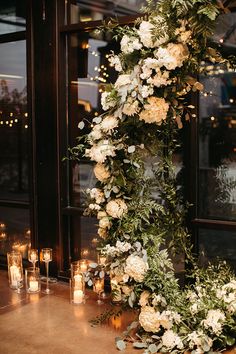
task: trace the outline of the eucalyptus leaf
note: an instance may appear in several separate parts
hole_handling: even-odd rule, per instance
[[[134,153],[136,149],[135,145],[131,145],[133,146],[129,146],[127,150],[129,154],[130,153]]]
[[[78,128],[82,130],[84,128],[85,124],[82,120],[78,125]]]
[[[122,340],[118,340],[116,343],[117,348],[121,351],[123,351],[126,347],[126,343]]]
[[[133,345],[134,348],[147,348],[147,344],[146,343],[138,342],[134,342]]]
[[[148,348],[148,349],[150,352],[151,353],[157,353],[157,349],[158,350],[156,345],[154,344],[150,344]]]
[[[92,280],[90,279],[87,284],[89,285],[87,286],[92,286],[93,284]]]

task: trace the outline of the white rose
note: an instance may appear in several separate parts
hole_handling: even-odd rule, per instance
[[[130,255],[126,260],[125,273],[126,273],[136,281],[138,282],[142,282],[148,269],[148,265],[141,257],[134,255]]]
[[[149,306],[146,306],[141,308],[141,311],[139,316],[139,320],[140,324],[146,332],[154,332],[152,333],[158,332],[160,325],[159,318],[158,320],[159,314],[159,312],[156,312],[154,308]]]
[[[114,199],[116,200],[112,200],[107,203],[106,210],[107,213],[114,218],[120,218],[124,215],[123,214],[127,213],[128,209],[126,204],[125,203],[122,199]]]
[[[99,163],[97,163],[94,168],[94,172],[95,176],[100,182],[104,182],[110,177],[110,173],[109,172],[104,165],[105,164]]]

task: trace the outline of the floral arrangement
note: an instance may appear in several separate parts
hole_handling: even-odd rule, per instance
[[[106,271],[110,274],[112,289],[116,296],[122,300],[124,306],[139,309],[138,321],[131,324],[129,330],[136,330],[136,340],[132,345],[137,348],[143,348],[145,354],[158,352],[181,353],[189,349],[193,354],[222,350],[235,344],[236,332],[236,278],[225,263],[210,265],[205,269],[200,269],[196,264],[190,248],[189,236],[184,224],[187,207],[183,200],[177,184],[174,166],[172,161],[174,151],[178,145],[178,129],[183,127],[184,121],[195,115],[193,106],[189,101],[189,93],[203,90],[203,85],[197,81],[197,74],[205,69],[200,66],[201,61],[226,62],[215,49],[207,45],[207,39],[212,33],[216,19],[223,7],[218,0],[162,0],[157,2],[149,0],[145,10],[146,15],[136,21],[133,27],[113,25],[113,32],[120,40],[121,52],[117,55],[111,53],[108,59],[118,73],[118,78],[102,95],[101,102],[105,113],[93,119],[94,127],[71,151],[77,158],[81,153],[95,163],[94,172],[98,182],[96,187],[88,191],[90,201],[86,212],[98,216],[98,233],[101,239],[100,252],[107,257]],[[181,288],[176,277],[171,257],[178,252],[185,252],[186,261],[192,264],[189,285]],[[130,331],[126,331],[123,337],[117,340],[117,349],[124,350]],[[149,161],[153,161],[150,174],[145,173]]]

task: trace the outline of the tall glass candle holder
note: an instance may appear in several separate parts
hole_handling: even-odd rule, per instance
[[[52,249],[50,248],[43,248],[42,251],[42,261],[45,262],[46,272],[46,289],[42,291],[43,293],[48,294],[52,294],[53,292],[49,287],[49,262],[53,261],[52,260]]]
[[[7,252],[8,269],[9,287],[20,292],[20,290],[23,286],[23,274],[22,257],[21,253],[13,251],[8,253]]]
[[[71,298],[71,302],[74,304],[81,304],[85,303],[85,286],[84,275],[82,271],[81,270],[79,262],[72,262],[71,265],[71,275],[70,286]]]
[[[103,303],[103,301],[101,299],[102,294],[104,291],[104,278],[96,277],[94,277],[93,280],[93,291],[98,294],[98,298],[97,303],[98,305],[102,305]]]
[[[83,273],[86,273],[88,269],[88,261],[86,259],[82,259],[78,261],[80,267],[80,271]]]
[[[30,267],[25,270],[25,277],[26,291],[29,293],[37,293],[39,292],[41,288],[40,279],[40,271],[38,267]]]
[[[29,263],[30,261],[33,265],[33,269],[34,267],[35,269],[36,263],[38,260],[38,250],[36,249],[29,249],[28,253],[28,257]]]

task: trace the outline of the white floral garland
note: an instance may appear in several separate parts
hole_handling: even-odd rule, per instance
[[[195,269],[195,284],[185,289],[180,288],[176,279],[167,249],[163,249],[163,239],[158,235],[154,236],[141,225],[137,224],[137,233],[129,230],[130,214],[135,215],[133,201],[142,192],[133,192],[135,176],[139,177],[144,175],[145,164],[142,156],[148,153],[148,138],[159,140],[153,131],[171,130],[175,124],[182,128],[182,116],[189,117],[189,113],[194,107],[186,103],[185,97],[190,92],[204,89],[202,84],[189,74],[190,69],[195,75],[199,70],[199,60],[206,59],[214,62],[220,59],[215,50],[206,46],[205,30],[208,36],[206,20],[213,23],[218,13],[217,1],[195,0],[184,2],[180,0],[168,0],[166,6],[163,0],[146,20],[142,19],[132,28],[117,28],[121,35],[121,51],[119,55],[110,54],[109,61],[119,74],[115,84],[102,94],[101,102],[105,113],[101,116],[94,119],[95,125],[87,136],[85,156],[96,162],[94,173],[99,182],[99,187],[88,191],[91,201],[88,207],[89,211],[96,214],[99,223],[98,234],[104,240],[101,252],[109,258],[107,266],[116,295],[131,307],[140,308],[139,321],[140,333],[140,341],[134,343],[134,347],[143,347],[146,353],[166,352],[181,353],[189,349],[194,353],[202,353],[231,346],[235,343],[236,329],[235,317],[236,307],[236,279],[228,270],[220,266],[216,270],[211,265],[205,273],[199,269]],[[151,214],[157,212],[156,206],[150,202],[150,213],[142,219],[149,231]],[[117,343],[118,349],[124,349],[126,343],[121,338]],[[134,129],[144,139],[133,138]],[[199,21],[204,21],[205,27],[199,30]],[[154,6],[150,0],[148,11]],[[160,204],[158,211],[163,210]]]

